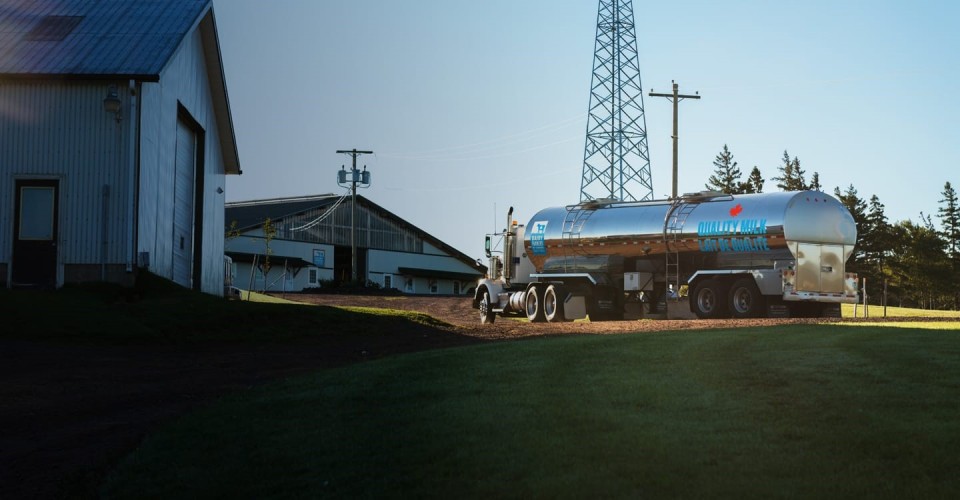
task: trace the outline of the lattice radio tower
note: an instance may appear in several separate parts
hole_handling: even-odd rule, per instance
[[[643,100],[637,53],[632,0],[600,0],[599,4],[591,91],[586,136],[580,201],[604,198],[612,198],[623,201],[653,200],[653,193]]]

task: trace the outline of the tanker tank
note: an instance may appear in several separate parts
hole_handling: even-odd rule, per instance
[[[700,266],[717,268],[759,265],[769,265],[772,261],[796,259],[804,244],[831,245],[842,249],[842,265],[852,254],[857,236],[855,222],[847,209],[837,200],[826,193],[814,191],[798,191],[735,195],[716,193],[698,193],[675,200],[629,203],[596,201],[541,210],[530,219],[524,241],[527,256],[539,272],[596,272],[616,273],[622,271],[626,260],[628,270],[633,270],[633,262],[656,259],[661,262],[665,253],[694,254]]]

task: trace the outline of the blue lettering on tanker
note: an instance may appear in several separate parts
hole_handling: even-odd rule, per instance
[[[535,255],[546,255],[545,237],[545,233],[547,226],[547,221],[540,221],[532,224],[532,231],[530,234],[530,241],[532,253]]]
[[[766,232],[766,219],[743,219],[741,220],[711,221],[703,221],[698,224],[698,237],[721,236],[746,235],[764,235]]]
[[[701,252],[757,252],[770,250],[766,236],[766,219],[742,219],[738,220],[701,221],[698,225],[699,248]]]

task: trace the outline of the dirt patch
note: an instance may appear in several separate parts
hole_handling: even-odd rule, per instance
[[[615,334],[697,329],[732,328],[827,322],[835,320],[825,319],[779,319],[707,320],[690,319],[676,320],[644,320],[597,322],[532,323],[520,318],[498,317],[493,325],[480,325],[478,310],[472,307],[472,297],[422,296],[356,296],[329,294],[286,294],[284,298],[295,301],[322,305],[376,307],[426,312],[432,316],[454,326],[453,331],[462,335],[483,339],[507,339],[534,336],[570,334]]]

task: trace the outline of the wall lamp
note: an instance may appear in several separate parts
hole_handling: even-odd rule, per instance
[[[103,101],[103,107],[105,112],[115,114],[115,118],[117,122],[121,122],[121,101],[119,97],[118,90],[114,84],[108,87],[107,95]]]

